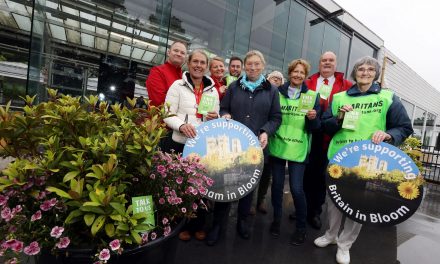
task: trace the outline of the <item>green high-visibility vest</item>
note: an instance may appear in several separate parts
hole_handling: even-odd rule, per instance
[[[294,99],[286,98],[284,95],[280,94],[280,103],[282,115],[282,123],[274,135],[269,139],[269,150],[271,155],[286,160],[298,162],[303,162],[310,150],[311,137],[307,132],[305,128],[305,113],[299,112],[299,99]],[[316,92],[309,90],[305,94],[316,96]]]
[[[344,145],[358,141],[371,139],[373,133],[378,130],[385,131],[386,129],[386,116],[389,108],[392,103],[393,92],[388,90],[382,90],[377,94],[371,94],[355,97],[347,95],[347,92],[338,93],[333,96],[332,109],[333,116],[337,116],[339,109],[345,105],[352,105],[353,109],[361,113],[358,122],[358,130],[351,130],[342,128],[335,134],[330,142],[328,153],[328,157],[329,161]]]

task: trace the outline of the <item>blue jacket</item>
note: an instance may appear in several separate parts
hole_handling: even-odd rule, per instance
[[[390,143],[397,146],[401,144],[405,139],[413,133],[411,121],[404,107],[397,96],[394,93],[392,100],[393,101],[388,110],[386,117],[386,130],[385,132],[391,135],[392,139]],[[342,126],[342,122],[338,122],[337,117],[332,113],[332,109],[331,104],[325,112],[322,117],[322,125],[325,132],[331,136],[333,136]],[[377,83],[373,83],[369,90],[364,93],[361,93],[356,84],[346,91],[347,95],[354,97],[380,93],[381,89]]]
[[[245,125],[254,132],[257,137],[263,132],[267,133],[269,137],[275,133],[281,123],[281,113],[279,100],[278,89],[266,80],[252,92],[241,86],[240,81],[243,77],[240,77],[238,80],[230,84],[225,95],[222,100],[220,106],[220,115],[230,114],[233,120],[235,120]],[[266,147],[264,151],[266,157],[268,148]]]

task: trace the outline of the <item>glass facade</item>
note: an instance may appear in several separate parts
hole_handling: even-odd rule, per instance
[[[190,49],[205,48],[211,56],[217,55],[227,58],[233,55],[242,56],[250,49],[258,49],[265,55],[267,62],[266,71],[279,70],[285,73],[291,60],[303,57],[312,64],[312,73],[317,71],[319,57],[324,51],[331,50],[338,54],[338,70],[346,73],[351,62],[361,56],[374,55],[378,47],[372,47],[345,27],[343,22],[336,17],[326,18],[322,11],[309,6],[307,1],[227,0],[194,0],[188,1],[166,0],[80,0],[76,1],[60,0],[0,0],[0,75],[0,104],[13,100],[13,104],[19,106],[19,95],[37,95],[38,100],[45,100],[45,87],[52,87],[69,94],[78,95],[94,94],[101,91],[107,92],[111,88],[124,96],[124,90],[130,89],[134,81],[136,95],[146,96],[145,81],[152,66],[163,63],[168,45],[177,39],[190,43]]]

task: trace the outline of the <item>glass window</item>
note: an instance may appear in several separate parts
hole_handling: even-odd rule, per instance
[[[421,139],[423,134],[423,128],[426,112],[426,111],[418,107],[415,108],[415,109],[413,125],[414,132],[414,136],[418,138],[419,139]]]
[[[29,49],[31,22],[32,3],[27,1],[20,1],[23,5],[12,1],[0,1],[0,89],[0,104],[6,104],[9,100],[15,106],[23,106],[20,96],[24,96],[26,93],[27,73],[29,56]],[[15,32],[13,35],[9,32]],[[43,76],[48,77],[47,74]]]
[[[319,59],[322,53],[322,48],[324,35],[325,25],[323,22],[315,24],[313,23],[318,17],[314,14],[308,10],[307,16],[307,20],[306,27],[310,27],[306,32],[304,47],[307,60],[311,63],[312,66],[311,73],[318,72],[318,67]]]
[[[301,54],[303,45],[305,20],[307,12],[305,8],[296,2],[295,1],[291,1],[289,20],[287,34],[285,54],[285,60],[283,66],[284,72],[287,72],[288,63],[292,60],[298,58],[302,58]]]
[[[405,108],[410,119],[412,119],[414,109],[414,105],[411,103],[403,99],[401,99],[401,101],[404,107]]]
[[[426,146],[430,146],[434,145],[435,141],[434,140],[434,126],[436,118],[436,115],[433,114],[428,112],[427,115],[425,131],[425,135],[423,144]]]
[[[375,50],[369,45],[364,42],[356,36],[355,35],[352,39],[351,51],[348,72],[352,72],[351,71],[355,62],[359,59],[365,56],[369,56],[374,57],[375,53]]]
[[[284,53],[286,41],[286,35],[288,23],[290,1],[285,1],[281,3],[277,4],[274,1],[269,4],[264,0],[256,0],[255,3],[253,15],[254,18],[252,24],[250,49],[255,49],[261,51],[265,56],[268,64],[279,69],[283,67],[284,59]]]

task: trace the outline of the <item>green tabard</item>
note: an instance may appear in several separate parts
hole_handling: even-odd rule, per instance
[[[330,142],[328,153],[328,157],[329,161],[333,157],[335,153],[345,145],[357,141],[366,140],[371,139],[373,133],[378,130],[385,131],[386,129],[386,118],[387,112],[391,104],[392,104],[393,92],[388,90],[382,90],[377,94],[371,94],[355,97],[347,95],[347,92],[338,93],[333,96],[332,111],[333,116],[337,116],[339,109],[345,105],[352,105],[353,109],[361,112],[358,124],[359,129],[356,131],[342,128],[335,134]]]
[[[310,136],[305,129],[305,113],[300,112],[299,105],[299,99],[290,99],[281,94],[280,95],[280,103],[282,115],[282,123],[274,135],[269,139],[269,150],[271,155],[286,160],[298,162],[303,162],[309,152],[310,146]],[[315,96],[316,92],[308,90],[306,94]]]

